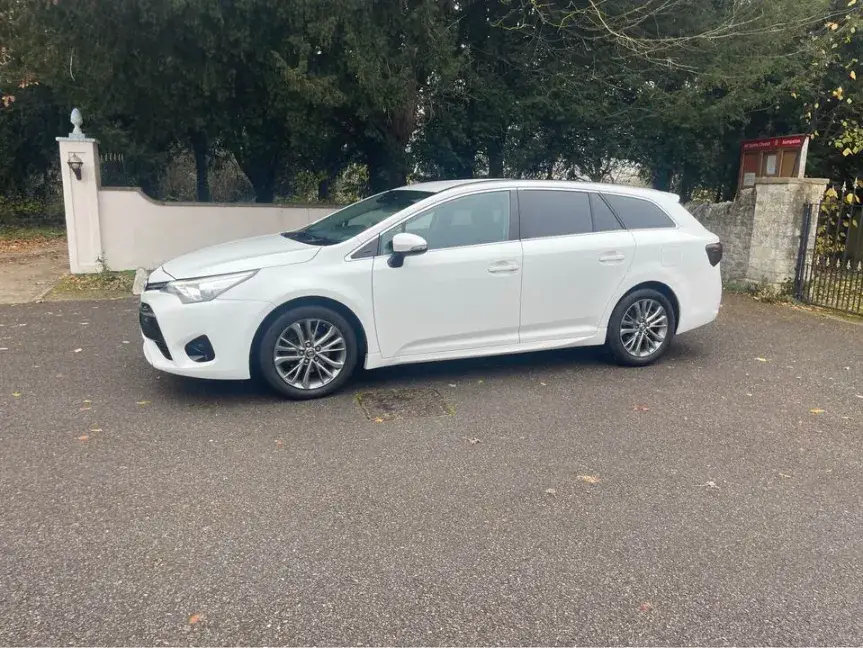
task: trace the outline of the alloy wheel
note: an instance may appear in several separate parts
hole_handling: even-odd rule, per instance
[[[646,298],[633,302],[626,311],[621,321],[620,334],[620,340],[625,350],[634,357],[643,358],[649,357],[660,349],[668,334],[668,317],[664,306],[657,300]]]
[[[347,347],[343,333],[332,323],[322,319],[302,319],[292,323],[279,335],[274,348],[273,361],[277,372],[284,382],[299,390],[315,390],[323,387],[337,378],[342,371],[347,357]]]

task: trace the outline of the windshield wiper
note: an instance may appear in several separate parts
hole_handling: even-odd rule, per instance
[[[335,241],[326,237],[310,233],[306,231],[300,230],[301,231],[287,232],[282,233],[282,236],[304,243],[315,245],[321,245],[325,246],[334,244],[338,241]]]

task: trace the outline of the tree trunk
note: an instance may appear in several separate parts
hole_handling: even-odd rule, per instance
[[[489,172],[489,178],[503,178],[504,176],[503,146],[496,142],[488,146]]]
[[[394,150],[395,142],[385,143],[374,142],[370,145],[366,156],[368,167],[370,190],[375,194],[407,184],[407,171],[404,153]]]
[[[196,196],[198,202],[211,202],[211,194],[208,179],[208,159],[207,161],[208,148],[207,137],[205,133],[201,131],[194,131],[191,136],[191,141],[195,163],[196,171]]]
[[[273,203],[275,196],[277,161],[271,158],[278,157],[265,151],[258,155],[246,155],[244,151],[239,153],[235,150],[235,157],[240,167],[247,177],[252,185],[255,193],[255,203]]]
[[[671,167],[658,167],[653,170],[652,185],[653,188],[661,191],[670,191],[673,174]]]
[[[333,178],[327,176],[318,182],[318,199],[322,202],[332,202],[332,190]]]
[[[255,192],[255,203],[270,203],[274,202],[275,194],[275,179],[272,173],[266,173],[260,175],[257,180],[250,178]]]

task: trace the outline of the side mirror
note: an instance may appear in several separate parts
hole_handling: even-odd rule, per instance
[[[422,254],[428,250],[428,242],[423,238],[415,234],[402,232],[397,234],[393,237],[392,244],[393,252],[388,261],[389,266],[395,268],[403,266],[405,257]]]

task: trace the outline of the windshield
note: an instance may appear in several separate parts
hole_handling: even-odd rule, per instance
[[[300,230],[282,233],[285,237],[304,243],[323,246],[334,245],[348,240],[405,208],[434,194],[429,192],[405,190],[393,190],[372,197],[351,205],[328,216]]]

